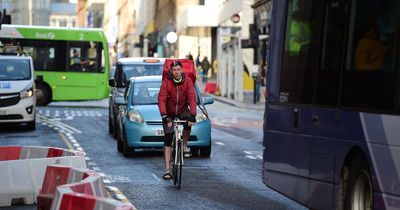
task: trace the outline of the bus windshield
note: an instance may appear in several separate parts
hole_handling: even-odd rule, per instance
[[[28,60],[13,59],[5,60],[2,59],[0,63],[0,79],[1,81],[12,80],[29,80],[31,77],[31,71],[30,67],[29,62]]]

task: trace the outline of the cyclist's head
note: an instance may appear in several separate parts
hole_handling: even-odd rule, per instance
[[[177,83],[183,79],[183,74],[182,65],[180,61],[176,60],[174,62],[173,60],[170,66],[171,79],[172,79]]]

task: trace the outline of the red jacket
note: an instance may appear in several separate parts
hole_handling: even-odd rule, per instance
[[[196,115],[196,97],[195,93],[194,84],[190,77],[185,76],[185,80],[182,84],[176,85],[172,82],[172,80],[167,78],[163,79],[160,89],[158,100],[158,105],[161,115],[167,115],[175,117],[179,115],[189,106],[190,111],[191,115]]]

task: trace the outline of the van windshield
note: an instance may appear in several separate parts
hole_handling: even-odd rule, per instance
[[[28,60],[12,59],[11,59],[7,60],[5,59],[0,61],[0,81],[13,80],[29,80],[31,77],[30,63]]]
[[[123,64],[122,67],[124,73],[125,78],[128,79],[132,77],[145,76],[151,76],[158,75],[162,75],[163,69],[163,65],[158,64],[156,65],[151,65],[145,64],[141,65],[135,64]]]

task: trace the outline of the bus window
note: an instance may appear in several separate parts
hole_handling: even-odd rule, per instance
[[[288,4],[287,21],[283,60],[283,64],[280,82],[280,92],[279,101],[282,103],[290,103],[311,104],[312,100],[314,79],[314,74],[316,62],[316,30],[321,18],[318,18],[318,11],[312,11],[313,5],[319,3],[319,1],[309,0],[289,0]]]
[[[324,13],[325,15],[322,39],[320,66],[317,70],[317,81],[315,91],[315,104],[329,106],[337,107],[339,102],[339,88],[342,65],[345,58],[344,56],[345,42],[345,31],[347,19],[347,6],[348,8],[347,0],[329,0],[324,6]]]
[[[343,76],[342,103],[344,107],[355,108],[363,110],[385,110],[389,111],[394,109],[395,79],[395,55],[396,51],[395,40],[399,37],[398,30],[399,23],[398,2],[394,0],[388,1],[383,1],[363,0],[353,1],[352,8],[353,12],[350,18],[349,31],[350,31],[348,41],[346,67]]]
[[[101,43],[93,42],[71,42],[68,52],[69,54],[69,66],[68,70],[76,72],[104,72],[104,67],[102,64],[102,57],[101,55],[103,50]]]
[[[19,42],[22,49],[22,54],[31,56],[33,60],[35,70],[52,71],[65,71],[65,52],[66,46],[64,41],[44,41],[38,42],[35,40],[20,40]]]

